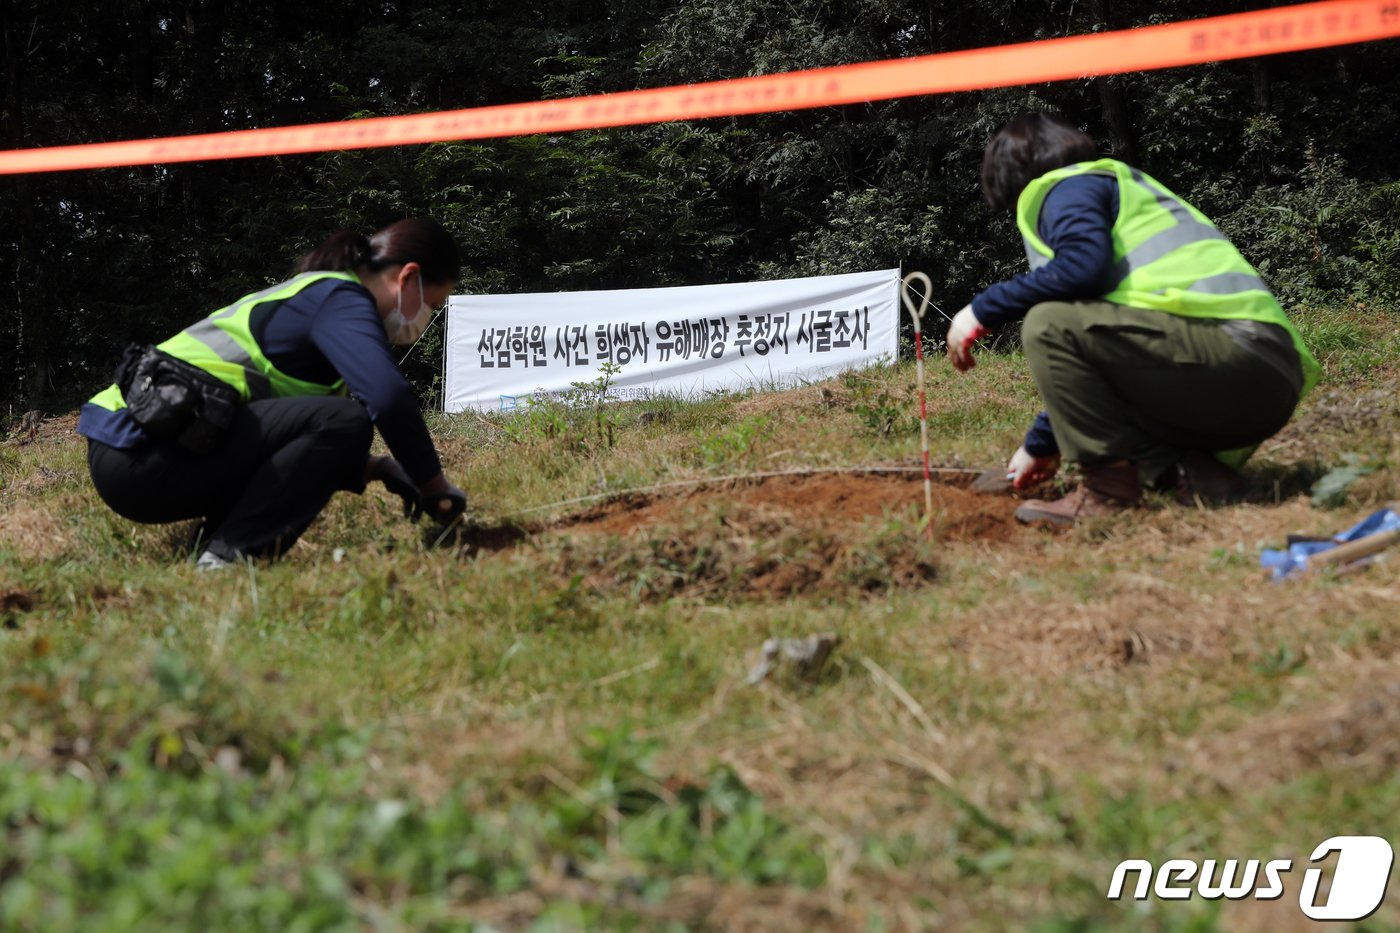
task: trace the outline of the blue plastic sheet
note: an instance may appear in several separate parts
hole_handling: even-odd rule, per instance
[[[1390,509],[1384,509],[1374,513],[1351,527],[1327,540],[1317,541],[1302,541],[1291,544],[1286,550],[1267,549],[1262,552],[1260,560],[1263,567],[1271,570],[1274,579],[1282,579],[1295,572],[1307,569],[1309,557],[1340,545],[1370,535],[1400,528],[1400,514]]]

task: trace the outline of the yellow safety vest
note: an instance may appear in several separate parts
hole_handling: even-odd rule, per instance
[[[1016,217],[1032,270],[1041,267],[1055,255],[1039,236],[1038,223],[1043,202],[1055,184],[1067,178],[1090,173],[1115,177],[1119,191],[1119,212],[1111,231],[1115,283],[1104,298],[1115,303],[1190,317],[1252,320],[1281,326],[1289,333],[1302,365],[1304,396],[1317,383],[1321,368],[1265,283],[1224,234],[1199,211],[1141,171],[1111,158],[1057,168],[1030,182],[1018,197]]]
[[[298,379],[281,372],[267,358],[251,332],[250,321],[252,310],[259,305],[289,299],[316,282],[332,278],[358,283],[359,279],[351,272],[322,272],[304,273],[282,283],[244,297],[184,330],[157,346],[160,350],[200,368],[236,389],[245,401],[282,397],[321,396],[345,393],[343,379],[327,385]],[[93,397],[90,403],[114,412],[126,406],[119,387],[113,384]]]

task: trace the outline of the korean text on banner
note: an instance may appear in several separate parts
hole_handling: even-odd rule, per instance
[[[690,397],[713,390],[790,385],[802,380],[821,378],[897,355],[899,269],[874,272],[735,284],[542,294],[453,296],[449,303],[445,356],[444,411],[509,410],[526,406],[531,398],[553,398],[571,390],[573,383],[594,381],[608,362],[622,368],[612,381],[611,399],[642,400],[661,394]]]

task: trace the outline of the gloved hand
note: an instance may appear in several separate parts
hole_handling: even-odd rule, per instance
[[[390,492],[400,497],[402,501],[404,517],[410,517],[417,508],[421,493],[402,466],[393,457],[371,457],[367,472],[368,479],[381,481]]]
[[[989,332],[976,318],[970,303],[954,315],[947,336],[947,356],[957,371],[968,371],[976,365],[972,353],[972,344]]]
[[[1014,453],[1007,466],[1008,477],[1015,489],[1025,489],[1052,478],[1058,471],[1061,461],[1059,454],[1043,457],[1032,456],[1023,445]]]
[[[418,516],[427,513],[438,525],[446,526],[452,523],[464,513],[467,502],[467,497],[465,492],[449,482],[443,480],[441,485],[432,492],[423,492],[418,499],[413,514],[415,521]]]

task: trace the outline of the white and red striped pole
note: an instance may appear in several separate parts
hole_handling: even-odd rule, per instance
[[[926,535],[931,542],[933,538],[933,506],[928,429],[927,424],[924,361],[922,342],[922,318],[930,304],[931,280],[925,273],[916,271],[908,274],[902,279],[901,300],[913,319],[916,355],[916,364],[922,456],[924,475],[925,513]],[[922,283],[923,291],[917,306],[911,294],[911,283],[916,281]]]

